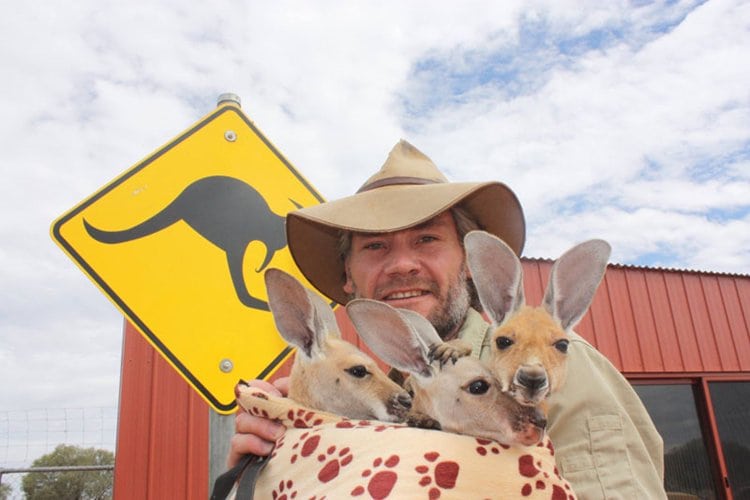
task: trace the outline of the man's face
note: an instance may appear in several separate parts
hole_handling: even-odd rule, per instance
[[[469,303],[463,250],[452,215],[447,211],[422,225],[397,232],[375,234],[357,233],[352,234],[351,247],[346,263],[347,278],[344,288],[345,292],[356,297],[380,300],[398,308],[410,309],[423,315],[435,326],[442,338],[453,336],[464,319]]]

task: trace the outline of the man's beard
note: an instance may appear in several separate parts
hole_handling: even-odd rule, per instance
[[[436,283],[419,278],[404,278],[389,282],[386,286],[391,288],[400,287],[416,287],[428,289],[438,300],[438,306],[427,315],[428,319],[443,340],[449,340],[456,337],[458,328],[464,320],[471,302],[471,298],[468,286],[466,269],[464,264],[455,281],[450,283],[444,297],[441,293]],[[362,298],[354,282],[352,283],[353,291],[352,298]],[[380,292],[376,290],[375,296],[381,296]]]
[[[445,298],[440,297],[439,303],[439,307],[428,315],[427,319],[432,323],[440,337],[444,340],[449,340],[456,337],[458,329],[466,317],[470,302],[470,295],[468,289],[465,265],[462,268],[454,282],[450,283]]]

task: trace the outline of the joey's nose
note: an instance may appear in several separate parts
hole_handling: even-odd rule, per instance
[[[516,378],[518,384],[532,391],[536,391],[546,386],[547,384],[547,378],[544,371],[528,370],[519,370]]]
[[[539,410],[535,408],[535,411],[531,414],[529,419],[531,424],[535,425],[541,429],[545,429],[547,425],[547,420],[545,415]]]
[[[407,393],[402,393],[397,396],[397,400],[398,404],[407,409],[410,409],[412,405],[412,400],[411,396]]]

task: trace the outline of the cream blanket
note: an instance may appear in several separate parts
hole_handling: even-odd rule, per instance
[[[548,438],[538,445],[531,447],[509,447],[493,441],[439,431],[411,428],[404,425],[364,420],[353,420],[303,407],[288,398],[274,397],[255,387],[241,387],[239,405],[252,414],[278,420],[287,425],[287,431],[278,442],[255,487],[255,498],[289,499],[294,498],[424,498],[428,499],[469,498],[515,498],[571,500],[576,498],[569,484],[563,479],[555,466],[554,450]]]

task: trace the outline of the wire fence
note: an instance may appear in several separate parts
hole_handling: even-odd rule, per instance
[[[0,500],[21,500],[25,498],[22,485],[25,476],[32,476],[32,482],[40,486],[47,484],[45,491],[37,495],[41,497],[50,498],[50,491],[61,500],[75,500],[83,497],[82,492],[86,491],[85,498],[104,500],[112,498],[113,475],[114,465],[96,465],[90,466],[31,467],[27,468],[0,468]],[[64,486],[53,489],[49,484],[55,481]]]
[[[91,408],[56,408],[21,410],[0,411],[0,500],[14,500],[24,498],[21,488],[23,477],[27,474],[67,474],[66,479],[72,475],[83,475],[89,479],[94,475],[107,474],[112,477],[111,466],[96,466],[104,469],[85,469],[68,470],[64,465],[73,466],[73,464],[65,464],[54,471],[29,470],[35,460],[54,451],[58,445],[63,444],[86,448],[102,449],[114,452],[116,439],[117,415],[117,407],[93,407]],[[107,483],[106,478],[102,478],[101,483]]]

